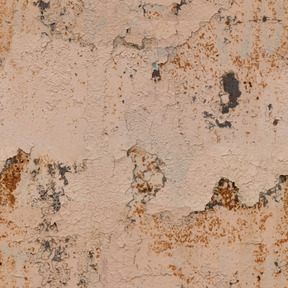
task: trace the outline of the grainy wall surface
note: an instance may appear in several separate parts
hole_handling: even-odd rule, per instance
[[[288,175],[288,0],[282,0],[167,0],[44,0],[0,0],[0,288],[54,288],[58,287],[93,288],[170,288],[288,287]]]

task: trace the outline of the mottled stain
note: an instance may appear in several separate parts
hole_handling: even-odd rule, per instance
[[[14,207],[16,200],[14,193],[13,193],[17,187],[17,185],[21,180],[21,174],[24,168],[29,161],[29,154],[28,154],[21,150],[19,150],[17,154],[11,158],[7,159],[3,169],[0,174],[0,206],[7,206]]]
[[[206,205],[205,209],[213,209],[215,205],[216,206],[222,206],[230,210],[232,209],[236,209],[240,207],[241,207],[241,203],[240,203],[238,194],[239,190],[235,185],[234,182],[229,181],[229,179],[223,178],[221,178],[218,183],[213,192],[213,195],[210,202]]]
[[[131,185],[132,192],[135,200],[145,202],[149,201],[165,186],[166,178],[161,168],[164,164],[162,160],[155,155],[148,152],[139,146],[135,145],[127,151],[127,156],[130,156],[132,161],[134,164],[133,177],[133,181]]]
[[[147,255],[147,265],[153,259],[153,267],[156,269],[162,265],[175,276],[184,287],[208,287],[212,285],[224,287],[229,287],[233,284],[237,287],[259,287],[270,279],[282,287],[288,280],[288,273],[279,267],[279,262],[283,268],[288,262],[286,255],[288,244],[286,240],[287,234],[287,176],[281,174],[278,184],[266,192],[259,195],[259,201],[252,206],[248,206],[241,201],[239,190],[235,183],[226,178],[221,178],[215,187],[211,199],[203,211],[192,212],[180,221],[172,220],[170,213],[165,212],[153,215],[146,212],[145,204],[135,203],[132,208],[135,221],[130,225],[129,234],[139,233],[145,235],[146,240],[141,246]],[[224,266],[218,266],[217,271],[213,267],[215,262],[220,261]],[[279,274],[283,274],[281,278],[277,278]],[[183,257],[183,262],[178,259]]]
[[[13,30],[13,25],[15,10],[15,5],[16,1],[12,0],[1,0],[0,3],[1,10],[0,11],[0,64],[0,68],[1,66],[1,62],[5,57],[6,52],[10,51],[10,47],[12,42],[13,33],[14,29]]]
[[[173,2],[158,0],[145,3],[141,1],[0,0],[0,64],[1,68],[0,99],[0,123],[2,139],[2,155],[12,147],[34,147],[28,155],[20,149],[17,155],[7,160],[0,174],[0,287],[92,288],[105,287],[129,288],[166,287],[190,288],[235,287],[288,287],[287,176],[281,175],[273,188],[274,176],[287,169],[286,128],[287,88],[287,1],[229,0],[184,0]],[[86,159],[76,164],[70,159]]]

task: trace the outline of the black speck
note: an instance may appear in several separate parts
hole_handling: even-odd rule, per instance
[[[273,125],[276,126],[279,122],[278,118],[277,120],[276,118],[273,122]]]
[[[286,176],[284,175],[280,175],[279,177],[279,181],[280,183],[284,183],[286,180]]]
[[[175,4],[176,6],[176,10],[175,15],[178,15],[179,10],[181,10],[181,6],[186,4],[186,0],[181,0],[180,4]]]
[[[155,69],[154,69],[152,73],[152,77],[154,80],[155,83],[157,80],[161,80],[160,71]]]
[[[272,108],[272,104],[269,104],[268,107],[269,110],[273,109]]]
[[[268,18],[265,16],[263,16],[262,21],[265,22],[266,22]]]
[[[51,31],[54,31],[56,26],[56,23],[54,22],[50,24]]]

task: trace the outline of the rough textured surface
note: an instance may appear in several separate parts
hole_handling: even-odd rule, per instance
[[[85,288],[212,287],[288,287],[288,154],[287,150],[288,134],[288,43],[288,0],[183,0],[176,2],[168,0],[97,1],[83,0],[0,0],[0,236],[0,288],[76,287]]]

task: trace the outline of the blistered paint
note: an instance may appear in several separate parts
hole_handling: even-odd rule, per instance
[[[287,138],[287,31],[288,4],[286,0],[269,1],[247,0],[183,0],[175,2],[168,0],[135,1],[43,0],[0,1],[0,132],[0,287],[114,287],[124,288],[173,287],[288,287],[287,260],[287,171],[288,167]]]

